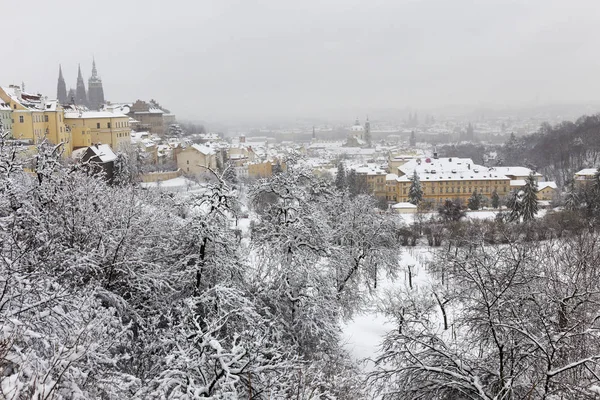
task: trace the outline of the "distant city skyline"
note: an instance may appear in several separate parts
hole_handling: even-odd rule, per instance
[[[534,104],[595,103],[600,84],[597,73],[600,67],[600,8],[593,0],[534,0],[526,2],[448,0],[310,0],[299,2],[267,0],[255,3],[230,0],[172,1],[167,4],[157,0],[137,3],[108,0],[95,7],[91,18],[88,4],[70,0],[57,4],[36,0],[27,3],[36,9],[24,24],[18,17],[3,20],[6,32],[18,32],[4,47],[11,60],[1,67],[1,85],[26,83],[27,88],[55,98],[58,64],[68,82],[76,75],[79,62],[85,79],[89,78],[94,56],[101,71],[107,100],[115,102],[156,99],[182,118],[198,120],[256,120],[324,115],[331,110],[378,109],[430,109],[444,106],[490,104],[502,106],[524,106]],[[4,5],[6,15],[20,15],[22,6],[15,2]]]

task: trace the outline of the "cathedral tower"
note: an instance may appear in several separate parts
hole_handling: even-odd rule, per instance
[[[79,64],[78,72],[78,76],[77,80],[76,89],[75,103],[78,105],[82,105],[87,106],[88,104],[86,90],[81,71],[80,65]]]
[[[88,81],[88,97],[89,101],[88,104],[90,109],[94,110],[98,110],[103,106],[105,102],[103,89],[102,82],[101,78],[98,76],[96,67],[95,60],[93,60],[92,74]]]
[[[57,88],[57,98],[60,104],[67,104],[68,102],[66,87],[65,81],[63,76],[62,69],[61,65],[59,65],[59,74]]]

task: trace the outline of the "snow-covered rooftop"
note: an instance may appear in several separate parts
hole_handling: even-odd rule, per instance
[[[498,166],[493,168],[497,173],[508,176],[527,176],[533,171],[529,168],[516,166]],[[534,176],[541,177],[542,175],[538,173],[534,173]]]
[[[193,144],[191,147],[203,154],[206,155],[210,155],[215,154],[215,150],[211,147],[205,145],[197,144]]]
[[[92,151],[98,159],[102,162],[109,162],[114,161],[117,157],[108,144],[101,144],[97,145],[94,145],[87,148]]]
[[[84,118],[88,119],[97,118],[129,118],[123,114],[110,112],[106,111],[84,111],[82,112],[65,112],[65,118],[75,119]]]
[[[557,185],[556,183],[552,181],[547,181],[549,182],[538,182],[538,190],[541,190],[546,188],[557,189]]]
[[[598,169],[596,168],[585,168],[587,169],[583,169],[575,173],[575,175],[583,176],[587,176],[594,175],[598,172]]]
[[[410,181],[414,172],[418,174],[421,181],[426,181],[483,180],[504,180],[509,179],[503,174],[499,173],[494,168],[490,168],[474,164],[472,160],[468,158],[446,157],[448,158],[433,158],[417,159],[411,160],[398,168],[400,176],[397,181],[406,182]]]

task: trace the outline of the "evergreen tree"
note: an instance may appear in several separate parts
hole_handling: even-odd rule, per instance
[[[532,172],[526,179],[526,183],[522,189],[514,191],[509,198],[506,206],[511,210],[509,218],[510,221],[516,221],[518,222],[522,219],[524,223],[533,220],[538,211],[537,187],[537,183]]]
[[[523,193],[521,201],[522,204],[521,209],[521,215],[524,222],[527,222],[533,220],[538,211],[538,201],[537,194],[538,188],[537,183],[532,171],[529,175],[526,180],[526,184],[523,188]]]
[[[507,221],[519,221],[521,212],[521,208],[520,195],[521,191],[517,190],[513,190],[509,195],[506,202],[506,205],[510,212],[507,217]]]
[[[409,191],[409,202],[417,206],[421,201],[423,197],[423,191],[416,169],[413,174],[411,185]]]
[[[478,193],[476,189],[475,189],[468,201],[468,205],[469,209],[474,210],[478,210],[481,206],[482,198],[481,194]]]
[[[339,162],[337,166],[337,172],[335,180],[335,185],[337,189],[341,191],[342,190],[347,187],[346,171],[343,163]]]
[[[569,188],[565,198],[565,208],[568,210],[572,211],[577,209],[581,202],[580,199],[579,193],[578,193],[576,188],[575,187],[575,181],[571,180],[568,185]]]
[[[498,209],[500,205],[500,199],[498,194],[496,190],[495,189],[492,193],[491,202],[492,206],[494,209]]]
[[[450,221],[458,221],[464,217],[465,217],[465,213],[459,201],[446,200],[442,206],[438,210],[439,215],[441,216],[443,220],[447,222]]]

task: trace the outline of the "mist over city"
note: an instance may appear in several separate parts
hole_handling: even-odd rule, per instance
[[[425,400],[600,399],[600,122],[600,4],[590,0],[416,0],[102,1],[33,1],[2,4],[3,45],[0,72],[0,400],[166,399]]]

